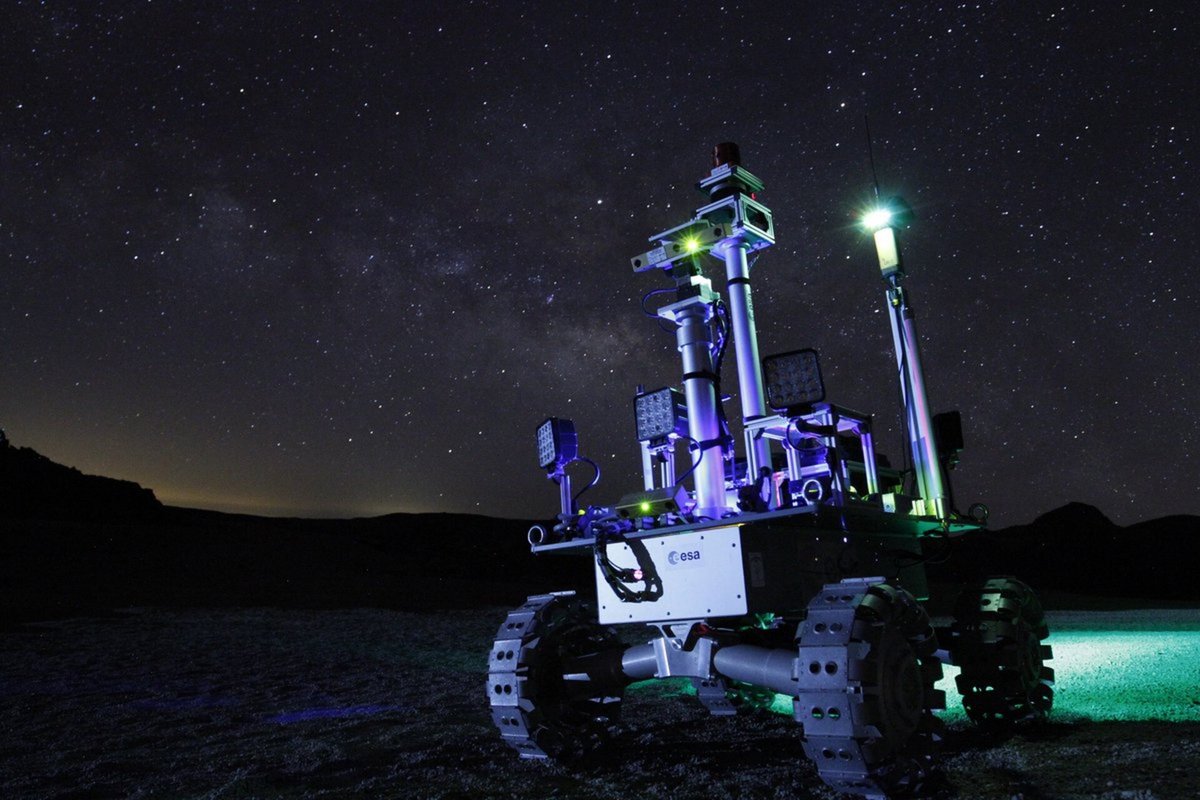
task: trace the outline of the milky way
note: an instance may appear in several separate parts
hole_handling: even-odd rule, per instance
[[[5,266],[0,305],[0,423],[13,441],[85,470],[139,481],[172,503],[280,514],[358,515],[430,509],[542,518],[556,512],[557,492],[536,468],[533,430],[548,414],[575,418],[583,451],[604,469],[588,500],[607,503],[641,484],[631,396],[679,380],[674,340],[639,312],[638,299],[665,280],[629,271],[648,236],[684,221],[706,198],[695,190],[715,142],[735,140],[775,214],[779,243],[761,256],[753,272],[762,353],[817,347],[831,400],[875,415],[882,446],[897,459],[900,437],[890,332],[871,244],[851,222],[871,191],[862,116],[869,112],[882,191],[904,196],[917,212],[904,243],[933,407],[962,409],[967,447],[954,480],[960,502],[987,501],[998,524],[1021,522],[1072,499],[1095,504],[1119,522],[1200,510],[1197,344],[1195,19],[1187,4],[972,5],[716,4],[447,3],[371,4],[163,4],[10,4],[2,39],[0,237]],[[731,358],[724,385],[737,392]]]

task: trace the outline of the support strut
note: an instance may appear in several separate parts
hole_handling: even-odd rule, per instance
[[[945,520],[949,510],[933,429],[932,417],[927,397],[914,316],[897,273],[888,277],[889,287],[887,293],[889,317],[892,328],[911,452],[913,458],[919,493],[926,503],[926,514]]]
[[[720,519],[727,510],[724,463],[711,348],[710,320],[712,312],[712,300],[703,293],[659,310],[659,315],[676,322],[677,346],[682,359],[684,392],[689,414],[689,433],[694,442],[693,468],[696,500],[695,515],[700,518]]]
[[[726,267],[728,300],[738,373],[740,399],[744,422],[749,422],[767,415],[750,282],[747,255],[749,246],[743,238],[735,237],[720,243]],[[761,437],[754,440],[747,455],[748,462],[747,481],[752,482],[757,476],[758,467],[771,467],[770,444]]]

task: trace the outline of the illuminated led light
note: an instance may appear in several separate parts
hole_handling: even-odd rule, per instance
[[[882,275],[890,280],[904,272],[897,231],[908,226],[913,218],[913,211],[904,200],[897,196],[888,199],[864,214],[861,218],[861,224],[866,231],[872,234]]]
[[[538,463],[541,468],[550,469],[570,463],[577,457],[578,451],[577,435],[573,421],[567,419],[549,418],[537,428]]]
[[[688,501],[688,494],[682,486],[671,486],[652,490],[632,492],[619,499],[614,509],[622,519],[656,516],[668,513],[679,513]]]
[[[684,248],[687,253],[692,254],[696,253],[701,249],[701,245],[699,239],[695,237],[688,237],[683,241]]]
[[[681,393],[670,387],[635,396],[636,438],[640,441],[649,441],[663,439],[673,434],[682,434],[687,432],[687,419],[686,404]]]
[[[899,270],[900,263],[899,250],[894,229],[890,227],[884,227],[875,231],[874,236],[876,249],[881,270],[885,275]]]
[[[773,409],[791,412],[825,399],[825,391],[819,365],[817,352],[810,348],[766,357],[763,361],[764,381],[768,403]]]
[[[861,222],[864,228],[873,232],[888,226],[891,223],[893,215],[891,210],[886,208],[878,208],[867,212],[862,218]]]

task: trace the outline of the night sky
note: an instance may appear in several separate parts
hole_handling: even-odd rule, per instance
[[[744,165],[764,180],[779,239],[753,270],[761,353],[817,347],[830,401],[875,414],[880,447],[899,461],[898,393],[883,288],[869,240],[851,224],[871,192],[862,115],[869,110],[882,192],[903,195],[917,212],[904,241],[933,410],[962,409],[967,447],[954,480],[959,503],[988,502],[994,525],[1017,524],[1071,500],[1093,503],[1119,523],[1200,510],[1197,206],[1198,35],[1192,3],[997,4],[789,3],[19,3],[7,3],[0,38],[0,424],[13,442],[85,471],[138,481],[172,504],[271,514],[342,516],[430,510],[550,518],[558,493],[535,464],[534,428],[549,414],[576,419],[583,452],[603,466],[602,482],[585,499],[607,503],[642,484],[632,416],[633,390],[676,383],[680,371],[673,337],[639,312],[641,294],[668,281],[629,270],[650,235],[685,221],[707,198],[695,190],[715,142],[740,142]],[[737,390],[731,348],[724,389]],[[714,285],[724,291],[723,267],[711,260]]]

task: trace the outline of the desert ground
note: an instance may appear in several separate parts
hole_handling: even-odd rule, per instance
[[[516,759],[493,732],[483,689],[490,638],[505,612],[502,608],[421,613],[385,610],[175,609],[127,608],[105,615],[10,626],[0,634],[0,797],[7,798],[656,798],[833,798],[804,759],[786,701],[730,719],[709,718],[681,682],[634,684],[626,694],[623,734],[599,761],[576,769]],[[1151,800],[1200,797],[1200,609],[1050,612],[1058,682],[1055,712],[1048,724],[1004,741],[988,740],[973,729],[951,698],[942,781],[929,796],[937,798]]]

